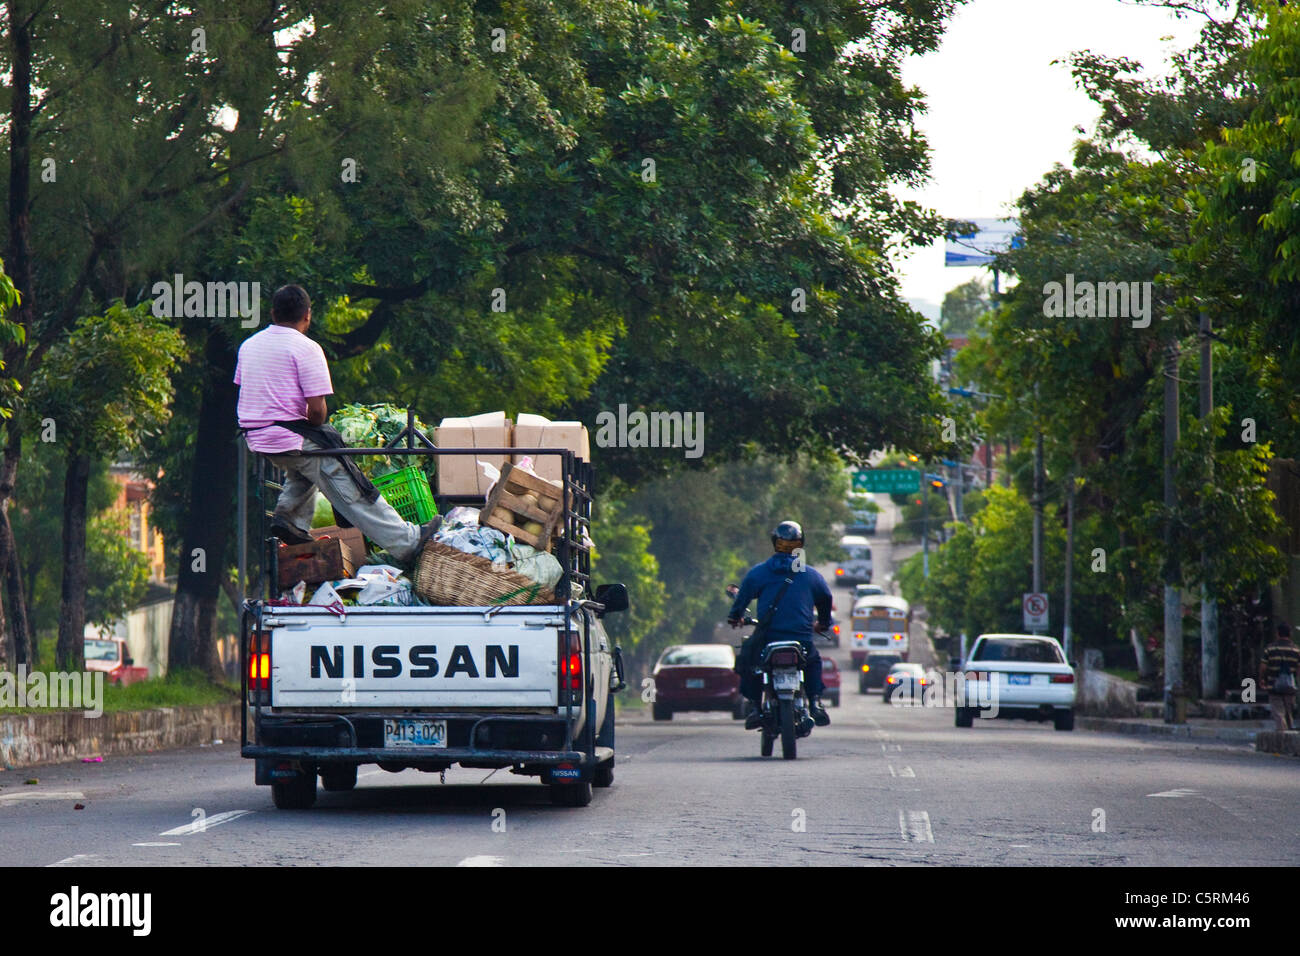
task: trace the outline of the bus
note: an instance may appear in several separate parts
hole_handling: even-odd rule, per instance
[[[865,596],[855,601],[852,611],[850,648],[853,663],[860,667],[870,654],[886,654],[897,655],[901,661],[908,661],[912,613],[909,603],[901,597],[881,594]]]

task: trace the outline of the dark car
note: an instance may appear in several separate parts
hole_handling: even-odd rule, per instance
[[[830,706],[840,707],[842,679],[840,671],[835,661],[828,657],[822,657],[823,681],[824,685],[823,698]]]
[[[888,704],[897,700],[904,703],[920,706],[924,705],[924,692],[929,682],[924,669],[919,663],[897,663],[890,670],[886,677],[882,695],[882,702]]]
[[[896,654],[868,654],[859,674],[859,692],[865,694],[871,689],[877,689],[885,687],[888,674],[894,665],[901,662],[901,656]]]
[[[671,720],[674,712],[719,710],[731,712],[736,720],[744,717],[744,699],[740,692],[740,677],[734,670],[735,654],[733,647],[726,644],[692,644],[668,647],[661,655],[653,673],[655,695],[652,707],[653,717],[656,721]]]

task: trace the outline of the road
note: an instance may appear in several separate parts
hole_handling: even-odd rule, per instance
[[[654,724],[644,712],[627,711],[619,722],[617,781],[586,809],[553,808],[540,784],[506,774],[453,768],[445,778],[409,771],[396,775],[365,767],[355,793],[324,793],[310,812],[277,811],[232,741],[204,748],[0,773],[0,865],[68,866],[343,865],[954,865],[1292,865],[1300,855],[1300,819],[1295,812],[1300,764],[1236,746],[1153,740],[1081,731],[1055,732],[1049,724],[979,720],[972,729],[957,729],[950,709],[885,706],[876,692],[861,697],[849,682],[830,726],[801,741],[796,762],[758,756],[758,736],[723,714],[678,715],[672,722]],[[847,649],[829,651],[846,668]]]
[[[287,864],[291,865],[842,864],[1292,865],[1300,853],[1300,824],[1295,813],[1297,764],[1236,747],[1165,743],[1016,722],[980,721],[970,730],[955,729],[950,709],[883,706],[877,693],[863,697],[849,691],[831,724],[802,742],[796,762],[758,757],[758,737],[724,715],[684,715],[658,725],[637,714],[620,722],[618,780],[586,809],[552,808],[541,785],[498,773],[479,787],[487,772],[452,768],[444,786],[436,775],[366,770],[353,794],[324,794],[311,812],[276,811],[234,744],[0,774],[0,865],[136,865]],[[196,828],[195,810],[205,814],[207,828]]]

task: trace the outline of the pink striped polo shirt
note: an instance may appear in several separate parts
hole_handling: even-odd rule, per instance
[[[240,427],[258,427],[277,421],[306,420],[306,398],[333,394],[327,361],[320,345],[292,327],[272,324],[244,341],[239,349],[234,381],[239,387],[237,414]],[[246,437],[250,450],[270,454],[301,450],[302,437],[284,428],[271,426],[247,433]]]

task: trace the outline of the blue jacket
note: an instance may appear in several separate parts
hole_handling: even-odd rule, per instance
[[[772,619],[768,632],[769,638],[773,636],[811,638],[815,608],[817,616],[824,628],[829,628],[832,597],[829,587],[818,571],[806,564],[802,571],[792,571],[793,555],[776,553],[765,561],[752,567],[743,580],[732,606],[729,619],[740,619],[749,603],[757,598],[755,617],[761,620],[787,577],[792,579]]]

